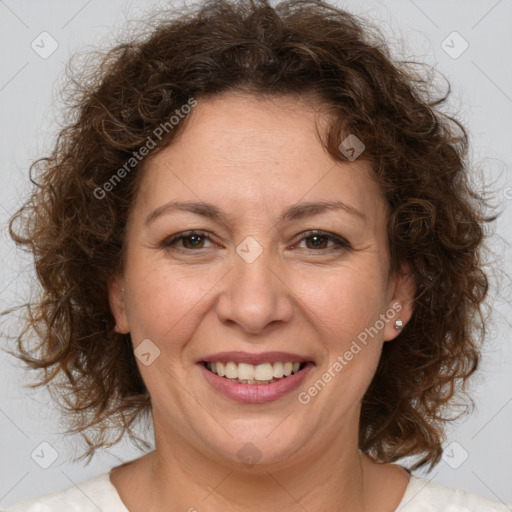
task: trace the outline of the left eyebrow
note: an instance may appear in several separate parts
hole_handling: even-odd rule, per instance
[[[340,201],[331,201],[329,202],[307,202],[294,205],[286,209],[281,215],[278,220],[279,223],[298,220],[316,215],[333,210],[341,210],[367,221],[366,215],[352,206]],[[152,211],[146,218],[145,223],[146,225],[165,214],[175,211],[186,211],[201,216],[215,220],[226,222],[226,217],[219,208],[210,203],[196,202],[185,202],[171,201]]]
[[[289,208],[283,212],[278,221],[279,222],[297,220],[316,215],[333,210],[342,210],[352,215],[359,217],[363,220],[368,220],[365,214],[354,207],[342,201],[329,201],[327,202],[310,202],[300,203]]]

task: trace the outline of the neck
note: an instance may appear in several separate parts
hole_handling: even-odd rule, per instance
[[[154,504],[152,510],[166,510],[172,502],[172,510],[213,511],[229,510],[235,512],[257,511],[274,512],[285,510],[306,510],[310,511],[329,510],[342,510],[346,512],[359,512],[366,508],[367,497],[365,471],[367,464],[357,448],[357,443],[340,436],[343,441],[336,444],[327,443],[320,453],[317,445],[310,451],[317,456],[297,455],[291,457],[284,463],[270,464],[258,463],[252,466],[215,460],[198,451],[182,439],[170,443],[157,439],[156,451],[150,454],[150,483]],[[300,450],[300,454],[308,452],[307,447]]]

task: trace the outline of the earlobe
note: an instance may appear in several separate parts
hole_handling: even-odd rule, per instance
[[[416,287],[412,273],[408,265],[404,265],[399,272],[394,278],[394,291],[393,296],[389,304],[389,316],[390,321],[386,324],[384,335],[384,341],[391,341],[397,337],[410,320],[414,311],[414,300],[416,292]]]
[[[116,321],[115,328],[115,332],[122,334],[126,334],[130,331],[127,320],[123,279],[121,276],[117,276],[109,282],[108,289],[109,302],[111,311]]]

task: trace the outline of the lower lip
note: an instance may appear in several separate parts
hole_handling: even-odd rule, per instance
[[[198,364],[206,380],[218,391],[229,398],[239,402],[252,404],[269,402],[277,400],[292,392],[301,384],[309,371],[313,368],[314,364],[309,361],[302,370],[295,374],[281,379],[276,382],[267,384],[241,384],[219,376],[210,371],[201,363]]]

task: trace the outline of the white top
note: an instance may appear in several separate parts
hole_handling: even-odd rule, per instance
[[[65,491],[49,494],[39,498],[23,502],[8,509],[4,512],[99,512],[129,512],[121,500],[115,486],[111,483],[109,473],[104,473],[83,483],[78,487],[73,487]],[[407,489],[398,507],[395,512],[511,512],[512,510],[504,505],[492,502],[477,495],[460,490],[449,488],[429,480],[411,476]]]

